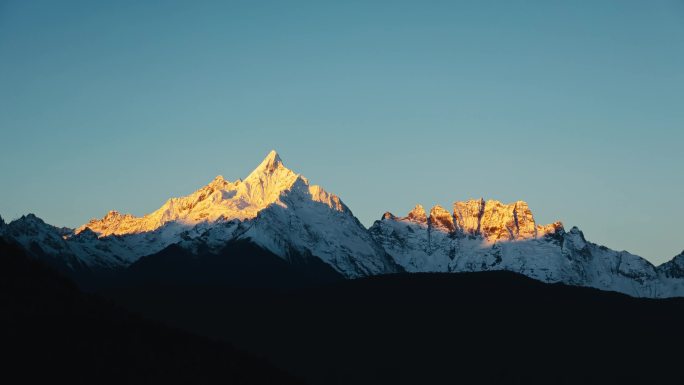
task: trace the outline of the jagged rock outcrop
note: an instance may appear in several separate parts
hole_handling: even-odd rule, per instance
[[[406,219],[420,224],[427,225],[427,218],[425,210],[422,205],[418,204],[408,213]]]
[[[437,229],[444,232],[452,232],[455,230],[454,219],[453,215],[441,206],[437,205],[432,208],[430,212],[429,220],[429,224],[431,228]]]
[[[634,296],[649,297],[664,297],[684,294],[683,279],[668,279],[667,275],[676,277],[684,263],[678,260],[658,269],[641,257],[625,252],[618,252],[586,241],[581,231],[575,227],[566,232],[560,222],[540,226],[536,224],[532,213],[527,204],[521,201],[505,205],[495,200],[485,201],[481,199],[454,203],[454,212],[450,213],[438,206],[432,208],[428,227],[406,217],[400,217],[387,213],[369,229],[374,239],[402,266],[409,272],[462,272],[496,270],[509,270],[546,282],[561,282],[569,284],[623,292]]]
[[[484,213],[485,203],[484,199],[478,200],[471,200],[460,202],[455,202],[453,206],[454,217],[454,221],[459,231],[465,234],[475,235],[480,234],[481,220]]]
[[[498,201],[481,199],[454,203],[453,208],[454,221],[461,232],[465,234],[479,235],[491,242],[502,240],[529,239],[537,237],[537,227],[533,215],[526,202],[520,201],[509,204],[504,204]]]

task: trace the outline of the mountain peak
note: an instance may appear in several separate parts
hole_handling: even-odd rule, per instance
[[[31,232],[36,233],[40,229],[45,229],[47,228],[52,229],[55,227],[46,223],[39,217],[32,213],[28,213],[30,214],[23,215],[19,218],[14,220],[10,223],[6,225],[11,228],[15,228],[30,229]]]
[[[212,181],[212,183],[222,183],[226,181],[224,177],[221,175],[217,175]]]
[[[421,223],[427,223],[427,216],[425,210],[423,206],[419,204],[418,204],[408,213],[407,218],[410,220]]]
[[[255,218],[258,212],[279,201],[283,194],[293,189],[297,180],[302,180],[309,187],[305,179],[284,166],[280,157],[275,151],[271,151],[246,179],[230,183],[219,174],[209,184],[184,197],[170,199],[161,207],[153,212],[142,217],[135,217],[129,214],[123,214],[113,211],[101,219],[94,219],[77,229],[76,234],[88,227],[100,236],[136,234],[155,231],[169,222],[174,222],[178,224],[175,229],[190,227],[202,222],[213,222],[225,219],[236,219],[243,220]],[[313,185],[309,193],[314,200],[325,200],[328,205],[341,211],[343,206],[337,197],[328,194]]]
[[[281,159],[279,155],[275,150],[271,150],[267,155],[266,159],[274,160],[275,161],[281,161]]]
[[[123,214],[116,210],[111,210],[103,217],[103,221],[116,222],[127,219],[133,218],[134,217],[130,214]]]
[[[23,221],[33,222],[44,223],[44,221],[33,213],[29,213],[25,215],[24,215],[19,219]]]
[[[253,171],[251,175],[258,173],[272,173],[280,167],[284,167],[282,160],[278,154],[275,150],[271,150],[257,168]]]
[[[231,183],[225,179],[222,175],[218,175],[205,187],[208,188],[215,190],[219,189],[223,189],[230,185]]]
[[[111,210],[105,215],[105,219],[109,219],[119,217],[122,215],[116,210]]]
[[[430,211],[430,215],[429,215],[431,227],[443,230],[447,232],[451,232],[455,230],[455,227],[452,214],[450,213],[440,205],[435,205]]]

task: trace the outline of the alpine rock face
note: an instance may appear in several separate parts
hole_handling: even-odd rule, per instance
[[[319,258],[347,278],[395,272],[400,270],[391,258],[372,239],[367,231],[338,196],[329,193],[319,186],[310,184],[306,178],[285,167],[277,153],[273,150],[247,178],[230,182],[219,176],[202,188],[185,197],[170,199],[156,211],[142,217],[111,211],[101,219],[95,219],[74,230],[60,230],[46,224],[32,215],[20,219],[10,224],[8,234],[27,248],[37,244],[44,248],[44,253],[62,259],[68,257],[71,261],[95,269],[124,268],[146,255],[154,254],[173,244],[178,244],[189,249],[204,247],[217,251],[231,241],[244,240],[252,242],[287,260],[294,258]]]
[[[527,203],[520,201],[510,204],[504,204],[498,201],[481,199],[455,203],[451,212],[439,206],[432,207],[428,216],[422,206],[418,205],[405,217],[398,217],[388,212],[369,229],[373,237],[408,272],[466,272],[496,270],[506,270],[516,272],[546,282],[556,282],[622,292],[633,296],[644,297],[666,297],[684,294],[681,284],[676,284],[684,275],[684,257],[678,257],[658,268],[642,258],[624,251],[618,252],[586,241],[582,232],[574,226],[568,233],[560,222],[547,225],[537,225]]]

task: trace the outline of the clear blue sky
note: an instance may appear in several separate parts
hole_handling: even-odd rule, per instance
[[[133,1],[0,1],[0,213],[7,221],[32,211],[54,225],[76,226],[111,209],[142,215],[159,207],[168,197],[188,194],[220,173],[230,180],[245,177],[273,147],[289,167],[342,197],[366,226],[387,210],[403,216],[416,202],[428,206],[476,197],[529,201],[539,223],[561,219],[567,227],[578,225],[589,239],[620,250],[625,249],[659,263],[683,250],[682,221],[684,209],[684,2],[680,1],[414,1],[209,2]]]

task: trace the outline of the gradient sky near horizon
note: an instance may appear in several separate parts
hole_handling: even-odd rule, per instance
[[[218,1],[214,2],[130,1],[0,1],[0,195],[0,216],[9,221],[31,211],[54,225],[77,226],[112,209],[142,215],[158,208],[169,197],[189,194],[220,174],[231,180],[245,177],[272,148],[278,151],[286,165],[340,196],[366,226],[387,211],[403,216],[418,202],[427,207],[472,198],[527,201],[541,224],[561,219],[568,228],[577,224],[591,241],[641,255],[657,264],[684,250],[681,219],[684,215],[684,1],[438,1]]]

